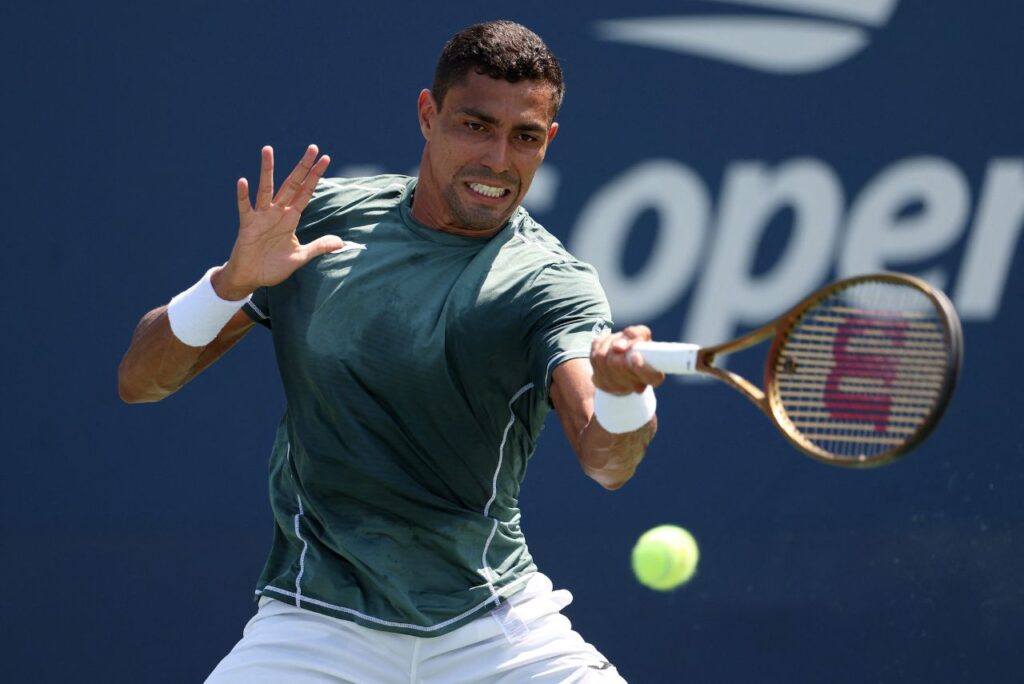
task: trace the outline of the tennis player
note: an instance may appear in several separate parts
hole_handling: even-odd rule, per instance
[[[663,380],[630,346],[651,336],[641,325],[610,335],[610,311],[594,270],[574,258],[520,206],[556,132],[564,84],[559,63],[538,36],[521,25],[502,21],[472,26],[451,38],[440,55],[432,88],[418,95],[418,121],[425,139],[419,178],[400,176],[321,180],[330,160],[313,145],[275,192],[273,150],[265,147],[254,205],[245,178],[237,184],[240,226],[230,258],[191,287],[141,319],[119,371],[121,397],[127,402],[155,402],[176,391],[239,341],[256,323],[271,329],[287,404],[271,454],[270,491],[276,524],[268,560],[257,584],[258,609],[238,643],[207,680],[217,684],[240,682],[622,682],[615,668],[573,630],[561,611],[572,599],[537,570],[524,541],[517,502],[525,468],[550,407],[555,409],[585,473],[609,490],[631,479],[656,428],[653,388]]]

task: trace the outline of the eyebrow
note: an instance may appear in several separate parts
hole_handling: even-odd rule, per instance
[[[497,118],[470,107],[464,107],[457,110],[459,112],[480,120],[491,125],[496,125],[500,122]],[[531,132],[546,133],[548,129],[535,123],[524,123],[515,127],[518,130]]]

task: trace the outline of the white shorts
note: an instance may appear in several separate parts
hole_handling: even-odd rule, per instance
[[[266,597],[260,599],[258,612],[245,627],[243,637],[207,678],[206,684],[471,684],[561,683],[626,684],[613,666],[593,647],[580,637],[560,611],[573,600],[568,590],[553,591],[551,581],[539,572],[528,581],[526,587],[501,607],[452,632],[436,637],[418,637],[371,629]]]

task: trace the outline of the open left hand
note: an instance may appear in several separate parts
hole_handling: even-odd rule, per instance
[[[239,179],[237,186],[239,221],[238,235],[227,264],[213,276],[213,287],[223,299],[240,299],[257,288],[277,284],[315,257],[341,247],[344,243],[338,236],[328,235],[301,245],[295,234],[300,217],[331,160],[327,155],[318,157],[318,146],[310,145],[297,165],[275,193],[273,149],[268,146],[263,148],[260,181],[254,206],[250,204],[249,187],[246,178]]]

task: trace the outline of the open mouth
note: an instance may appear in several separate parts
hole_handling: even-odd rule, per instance
[[[470,182],[466,184],[468,188],[476,194],[489,199],[500,199],[508,195],[511,191],[507,188],[489,185],[477,182]]]

